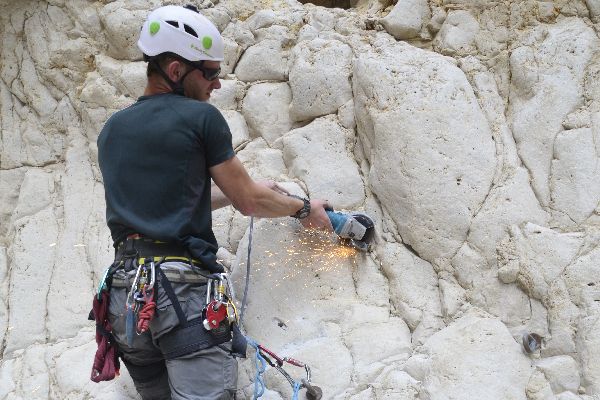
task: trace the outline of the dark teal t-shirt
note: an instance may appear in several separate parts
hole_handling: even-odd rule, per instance
[[[221,113],[210,104],[169,93],[142,97],[131,106],[112,115],[105,124],[98,138],[98,156],[105,189],[107,223],[115,244],[123,240],[128,234],[137,233],[158,240],[178,243],[193,247],[206,247],[212,253],[216,252],[217,242],[212,231],[211,212],[211,184],[209,168],[234,157],[230,130]]]

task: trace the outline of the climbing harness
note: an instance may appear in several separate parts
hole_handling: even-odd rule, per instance
[[[247,344],[254,348],[255,352],[255,361],[256,373],[254,381],[254,389],[253,400],[260,398],[264,394],[265,388],[263,375],[266,369],[266,364],[268,364],[276,369],[287,379],[291,386],[293,391],[292,400],[298,400],[299,391],[304,387],[307,391],[306,396],[308,400],[320,400],[322,397],[322,391],[320,387],[311,384],[311,376],[310,367],[306,364],[298,360],[288,357],[280,357],[272,351],[261,345],[246,335],[244,335]],[[252,239],[253,231],[253,217],[251,217],[250,224],[247,256],[246,265],[246,278],[239,321],[238,324],[243,333],[243,318],[246,304],[250,278]],[[305,369],[306,373],[306,378],[299,381],[294,380],[288,372],[283,367],[284,363]]]
[[[116,287],[128,289],[125,308],[125,333],[127,345],[132,346],[136,335],[141,335],[149,329],[150,323],[156,312],[156,301],[159,282],[174,308],[180,324],[167,336],[161,339],[161,348],[165,359],[175,358],[190,352],[220,345],[233,339],[229,319],[222,322],[217,329],[206,330],[203,325],[203,318],[198,318],[188,321],[169,281],[197,285],[204,285],[213,280],[218,283],[207,285],[213,288],[220,302],[231,307],[230,315],[236,315],[235,307],[229,300],[229,292],[220,288],[223,283],[230,287],[228,276],[216,273],[212,275],[202,273],[200,266],[204,267],[205,263],[192,258],[185,247],[176,244],[153,241],[138,235],[131,235],[116,247],[115,261],[103,274],[94,297],[93,308],[88,318],[96,321],[96,340],[98,345],[91,374],[91,381],[98,382],[112,379],[119,373],[119,348],[111,333],[112,327],[108,319],[108,307],[111,287]],[[183,271],[164,269],[160,265],[166,261],[185,261],[193,268]],[[128,273],[115,274],[119,269],[136,272],[132,281]],[[213,266],[210,272],[218,272],[221,266]]]

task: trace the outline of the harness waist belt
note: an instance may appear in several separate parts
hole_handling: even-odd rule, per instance
[[[182,257],[187,259],[191,258],[189,251],[182,245],[175,243],[162,242],[142,237],[131,237],[133,238],[128,238],[117,245],[114,259],[119,260],[123,258],[167,257]]]
[[[185,283],[196,285],[203,285],[207,283],[207,278],[192,270],[165,270],[164,274],[170,282]],[[130,280],[130,277],[122,278],[118,276],[114,276],[112,282],[112,287],[130,288],[132,283],[132,277]]]

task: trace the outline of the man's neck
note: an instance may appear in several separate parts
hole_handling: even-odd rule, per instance
[[[162,77],[154,76],[149,76],[146,87],[144,92],[144,96],[149,96],[159,94],[170,93],[173,91],[169,85],[165,81]]]

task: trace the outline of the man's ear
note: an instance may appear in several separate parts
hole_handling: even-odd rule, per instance
[[[170,79],[174,82],[178,82],[185,73],[185,66],[181,61],[177,60],[171,60],[167,65],[165,69],[165,72]]]

